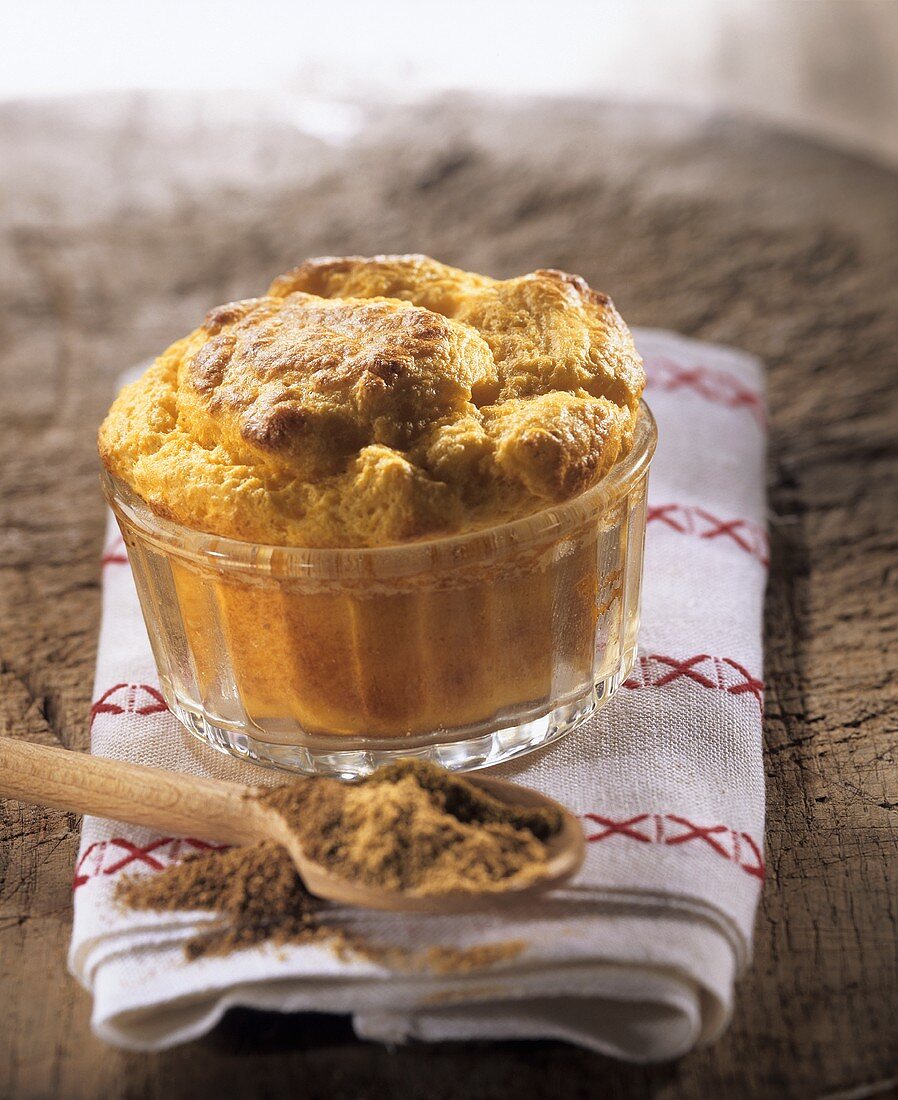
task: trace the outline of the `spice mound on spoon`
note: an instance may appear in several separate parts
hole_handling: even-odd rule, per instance
[[[307,779],[270,789],[245,786],[0,738],[0,795],[145,826],[176,835],[191,835],[238,845],[275,841],[288,851],[307,889],[318,897],[353,906],[387,910],[455,912],[508,901],[559,885],[579,870],[585,852],[583,832],[577,818],[546,796],[515,784],[481,776],[459,777],[423,761],[403,760],[352,784],[330,779]]]
[[[445,911],[468,908],[499,896],[516,896],[559,883],[579,867],[583,852],[582,829],[561,806],[527,789],[496,780],[456,776],[426,761],[402,760],[351,784],[325,778],[280,786],[260,796],[261,803],[279,815],[283,829],[280,841],[290,850],[311,892],[372,908],[396,908]]]

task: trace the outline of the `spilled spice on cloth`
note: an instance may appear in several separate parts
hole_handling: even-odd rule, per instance
[[[189,960],[211,955],[225,955],[235,950],[268,941],[277,944],[340,940],[340,930],[323,926],[317,914],[322,904],[306,890],[289,856],[281,846],[272,841],[252,845],[193,855],[157,874],[127,875],[117,885],[116,899],[127,908],[165,912],[184,910],[214,912],[220,919],[201,926],[197,934],[185,943],[185,951]]]
[[[510,807],[464,780],[432,764],[409,760],[390,765],[352,784],[324,777],[279,786],[258,797],[281,815],[299,838],[306,853],[338,874],[373,885],[425,896],[452,890],[495,891],[525,885],[540,878],[547,861],[546,841],[562,827],[562,814],[551,808],[528,809]],[[195,854],[157,873],[126,876],[117,884],[116,899],[127,908],[160,912],[204,911],[216,914],[215,920],[204,922],[184,947],[188,960],[222,954],[263,943],[286,944],[323,943],[341,955],[353,954],[395,969],[428,971],[438,974],[461,973],[490,967],[518,956],[527,946],[521,939],[459,948],[439,946],[417,951],[369,942],[329,919],[330,905],[308,893],[286,849],[273,842]]]
[[[524,886],[541,878],[548,860],[547,841],[562,828],[562,814],[550,806],[531,809],[509,806],[465,780],[425,761],[405,760],[382,768],[353,784],[327,778],[276,787],[262,796],[262,800],[281,814],[309,857],[340,876],[369,885],[421,897],[453,892],[497,891]]]

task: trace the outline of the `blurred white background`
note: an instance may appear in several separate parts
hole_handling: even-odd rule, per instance
[[[0,15],[0,99],[137,88],[274,92],[286,103],[332,102],[361,96],[403,100],[450,89],[505,94],[587,94],[605,98],[684,103],[702,108],[752,114],[898,164],[898,2],[894,0],[565,0],[560,4],[523,0],[456,0],[452,5],[416,0],[303,4],[302,0],[152,0],[148,3],[105,0],[1,0]],[[324,125],[340,126],[338,113]]]

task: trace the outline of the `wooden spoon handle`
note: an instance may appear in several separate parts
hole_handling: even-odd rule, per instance
[[[229,843],[249,843],[266,835],[263,813],[257,812],[250,787],[192,776],[0,737],[0,796],[76,812],[88,813],[181,836],[186,835]]]

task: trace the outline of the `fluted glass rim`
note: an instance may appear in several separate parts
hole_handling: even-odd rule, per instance
[[[615,506],[647,473],[657,445],[657,425],[646,401],[640,401],[631,448],[599,482],[574,498],[511,521],[463,533],[377,547],[316,548],[262,544],[202,531],[157,515],[131,487],[105,469],[100,472],[104,497],[121,525],[138,533],[141,539],[170,554],[223,571],[267,573],[280,577],[370,575],[398,575],[493,558],[506,549],[521,549],[565,534]]]

